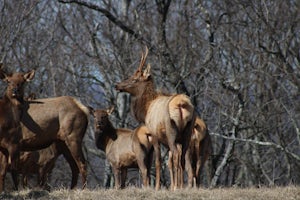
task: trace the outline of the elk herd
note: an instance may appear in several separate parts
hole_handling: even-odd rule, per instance
[[[211,140],[205,123],[196,113],[195,109],[189,97],[184,94],[168,94],[157,91],[150,71],[150,64],[145,65],[148,52],[147,47],[142,56],[139,66],[132,76],[114,86],[117,91],[129,93],[131,97],[131,112],[140,125],[135,130],[124,128],[115,128],[109,118],[114,108],[104,109],[97,109],[84,105],[73,97],[67,96],[40,99],[24,97],[24,87],[26,83],[34,79],[35,71],[33,70],[27,73],[17,73],[7,74],[1,65],[0,72],[0,78],[8,85],[0,103],[0,192],[4,191],[4,183],[7,172],[11,173],[15,189],[18,189],[18,178],[21,174],[23,186],[27,186],[27,176],[32,173],[37,174],[37,182],[39,186],[44,187],[48,176],[51,172],[59,155],[63,155],[70,167],[72,172],[71,189],[77,185],[79,174],[81,175],[82,187],[86,187],[87,177],[87,170],[86,161],[82,149],[82,142],[88,126],[90,116],[94,118],[94,135],[96,147],[104,152],[112,168],[115,180],[115,188],[124,188],[128,168],[138,168],[141,174],[143,187],[148,187],[150,180],[150,171],[153,161],[155,165],[155,190],[160,189],[161,169],[162,164],[161,151],[161,144],[168,149],[168,166],[170,181],[170,191],[184,187],[184,172],[187,171],[187,187],[199,186],[200,180],[200,173],[211,152]]]

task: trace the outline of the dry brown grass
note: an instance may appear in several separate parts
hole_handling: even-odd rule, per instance
[[[295,200],[300,199],[300,186],[290,186],[288,187],[258,188],[230,188],[208,189],[186,189],[173,192],[165,190],[156,191],[152,189],[128,188],[123,190],[105,189],[96,189],[92,190],[88,189],[82,190],[75,190],[61,189],[50,192],[39,190],[24,190],[16,192],[6,193],[0,195],[0,199],[69,199],[73,200],[96,199],[128,200],[155,199],[176,199],[180,200],[191,199],[199,200],[203,199],[208,200],[264,200],[268,199],[273,200]]]

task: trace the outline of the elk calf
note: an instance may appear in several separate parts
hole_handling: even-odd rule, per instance
[[[112,167],[115,179],[115,188],[121,188],[125,187],[125,182],[127,174],[127,168],[135,168],[139,167],[141,172],[144,186],[149,186],[149,179],[152,156],[152,145],[150,141],[151,139],[148,130],[145,126],[141,126],[133,130],[122,128],[117,129],[113,127],[113,126],[109,119],[112,109],[106,110],[98,110],[92,111],[94,116],[95,141],[97,148],[98,148],[106,153],[106,156]]]
[[[211,153],[211,139],[209,134],[208,134],[206,125],[202,119],[198,116],[197,115],[196,120],[194,126],[192,135],[189,147],[187,151],[185,159],[186,159],[186,168],[188,176],[188,186],[191,187],[194,185],[199,187],[200,181],[200,174],[202,170],[205,163],[209,157]]]
[[[1,164],[0,183],[0,192],[2,192],[4,188],[4,181],[8,165],[11,165],[14,170],[17,166],[18,159],[20,149],[19,145],[22,135],[20,121],[21,120],[23,104],[24,88],[25,83],[33,79],[35,72],[34,70],[27,73],[15,73],[8,75],[0,68],[0,78],[8,84],[5,93],[3,97],[0,101],[0,151],[6,156],[2,159],[5,161]]]
[[[29,185],[27,184],[28,176],[31,174],[36,174],[38,175],[37,180],[37,182],[40,187],[44,187],[47,179],[54,167],[57,159],[60,154],[59,154],[56,143],[53,143],[53,144],[46,148],[38,151],[22,152],[20,158],[20,166],[17,171],[18,172],[23,176],[22,182],[23,186],[23,187]]]
[[[140,64],[136,72],[129,78],[117,84],[116,89],[122,92],[126,92],[132,95],[131,106],[132,112],[137,120],[138,121],[145,124],[154,138],[169,148],[169,160],[168,165],[170,173],[171,185],[171,190],[175,190],[178,186],[183,187],[183,169],[185,165],[185,156],[189,143],[195,119],[194,108],[188,96],[181,94],[166,95],[155,91],[154,83],[150,73],[150,65],[148,64],[146,69],[143,70],[149,49],[146,48],[146,53],[142,55]],[[160,155],[159,148],[155,148],[156,166],[156,177],[160,177]],[[159,189],[159,180],[156,180],[156,189]]]
[[[19,162],[17,167],[15,170],[11,171],[15,188],[18,188],[18,175],[22,173],[22,181],[23,187],[27,187],[28,185],[28,176],[31,174],[37,174],[37,182],[38,186],[43,187],[45,186],[46,180],[48,176],[51,172],[55,165],[55,161],[56,161],[59,154],[55,143],[46,148],[36,151],[21,152]],[[7,165],[8,165],[4,154],[0,153],[0,160]]]

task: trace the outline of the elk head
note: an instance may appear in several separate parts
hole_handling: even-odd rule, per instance
[[[152,82],[150,71],[151,67],[149,63],[146,68],[143,72],[143,68],[145,64],[148,53],[148,49],[146,46],[145,54],[142,52],[141,60],[138,68],[134,74],[132,76],[125,80],[117,84],[116,84],[115,88],[120,91],[123,92],[127,92],[133,95],[135,95],[139,93],[142,88],[144,88],[143,86],[150,82]]]
[[[114,131],[114,130],[109,119],[109,115],[113,112],[114,108],[115,107],[112,107],[106,110],[92,110],[91,112],[93,113],[94,119],[94,131],[95,143],[98,149],[100,149],[104,150],[103,143],[102,143],[103,138],[107,136],[108,134],[112,134],[109,132]]]
[[[23,101],[24,91],[24,87],[25,83],[30,81],[34,78],[35,72],[34,70],[31,71],[27,73],[14,73],[10,75],[7,75],[1,68],[0,73],[0,78],[8,84],[7,88],[6,93],[5,95],[10,99],[15,99],[19,101]]]
[[[94,121],[95,130],[100,130],[98,129],[102,130],[106,127],[109,122],[110,124],[109,119],[109,115],[113,112],[114,108],[115,107],[112,107],[106,110],[95,110],[93,111]]]

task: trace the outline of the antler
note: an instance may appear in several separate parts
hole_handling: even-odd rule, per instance
[[[149,51],[146,45],[145,54],[142,52],[142,55],[140,63],[137,71],[142,71],[142,69],[146,61],[147,56]]]

